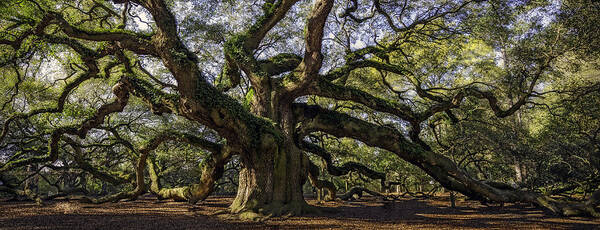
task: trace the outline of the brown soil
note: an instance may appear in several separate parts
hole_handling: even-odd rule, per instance
[[[498,206],[488,207],[472,201],[457,202],[458,208],[450,208],[447,200],[443,198],[429,199],[404,199],[385,204],[374,199],[348,202],[340,201],[317,204],[316,200],[308,200],[309,203],[326,209],[323,213],[298,217],[282,218],[272,218],[263,222],[248,222],[227,220],[210,215],[217,211],[225,210],[233,198],[228,197],[210,197],[201,204],[193,206],[185,203],[157,201],[154,197],[145,197],[136,201],[113,203],[98,205],[84,204],[73,201],[58,201],[47,203],[43,206],[25,202],[0,202],[0,229],[473,229],[477,228],[498,229],[600,229],[600,220],[585,218],[567,218],[557,217],[526,205],[508,204],[503,207]]]

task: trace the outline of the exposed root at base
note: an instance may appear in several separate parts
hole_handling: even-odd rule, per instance
[[[318,214],[322,212],[321,209],[315,206],[312,206],[302,202],[295,202],[291,203],[285,204],[276,203],[270,204],[264,207],[257,210],[243,210],[237,213],[226,210],[214,212],[213,215],[217,216],[220,218],[228,220],[241,220],[262,222],[274,217],[280,217],[286,219],[290,217],[308,214]]]

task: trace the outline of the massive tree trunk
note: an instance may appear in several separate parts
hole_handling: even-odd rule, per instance
[[[261,212],[265,214],[281,215],[286,213],[297,214],[301,214],[307,205],[302,194],[302,185],[305,180],[304,165],[302,165],[302,154],[298,149],[293,146],[284,146],[273,143],[274,139],[266,136],[263,140],[261,151],[247,154],[241,157],[242,163],[242,168],[239,175],[239,185],[237,195],[231,206],[231,211],[235,213],[252,212],[250,213]]]
[[[278,215],[289,214],[298,215],[306,212],[309,206],[303,198],[302,187],[306,180],[306,171],[308,162],[299,148],[294,144],[294,123],[290,105],[281,106],[271,106],[275,103],[263,97],[264,100],[254,100],[251,112],[273,119],[278,125],[278,135],[260,134],[260,140],[255,149],[250,149],[241,155],[241,170],[239,176],[239,184],[237,195],[230,208],[232,213],[240,213],[242,218],[253,219],[258,218],[257,214],[268,215]],[[262,98],[259,93],[256,98]]]

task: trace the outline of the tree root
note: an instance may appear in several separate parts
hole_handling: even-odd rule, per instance
[[[354,200],[354,195],[358,195],[359,199],[364,195],[362,194],[366,193],[376,197],[380,197],[387,200],[395,200],[398,198],[397,197],[389,195],[387,195],[377,192],[361,187],[353,187],[346,193],[340,196],[340,199],[345,200]]]
[[[233,220],[256,221],[261,222],[275,217],[288,218],[292,216],[296,216],[308,214],[317,214],[323,212],[318,207],[312,206],[304,202],[292,202],[286,204],[276,203],[272,203],[265,206],[256,210],[251,210],[243,209],[237,212],[233,212],[231,209],[217,212],[213,214],[221,218],[229,220]]]
[[[95,198],[84,196],[86,197],[82,197],[80,201],[83,203],[85,203],[100,204],[110,202],[117,202],[123,199],[136,200],[143,192],[135,190],[133,191],[125,191],[110,195],[105,196],[100,198]]]
[[[8,193],[13,195],[12,200],[30,200],[36,202],[37,205],[42,205],[44,201],[49,201],[61,197],[66,197],[76,193],[80,193],[84,194],[88,192],[82,188],[77,188],[60,191],[56,194],[47,196],[42,196],[29,189],[22,190],[12,187],[4,186],[0,186],[0,192]]]

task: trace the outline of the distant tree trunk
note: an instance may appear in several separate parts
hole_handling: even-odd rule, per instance
[[[515,171],[515,182],[518,183],[518,184],[523,182],[523,178],[522,165],[518,160],[515,160],[513,167]]]
[[[456,207],[455,200],[455,193],[454,191],[450,191],[450,197],[451,207],[454,208]]]
[[[38,190],[38,185],[39,177],[37,174],[28,178],[25,183],[24,190],[26,193],[37,194]],[[27,166],[27,170],[26,171],[28,176],[32,173],[36,172],[37,170],[37,165],[33,164]]]
[[[347,179],[343,181],[345,181],[345,188],[344,192],[348,192],[348,180]]]

